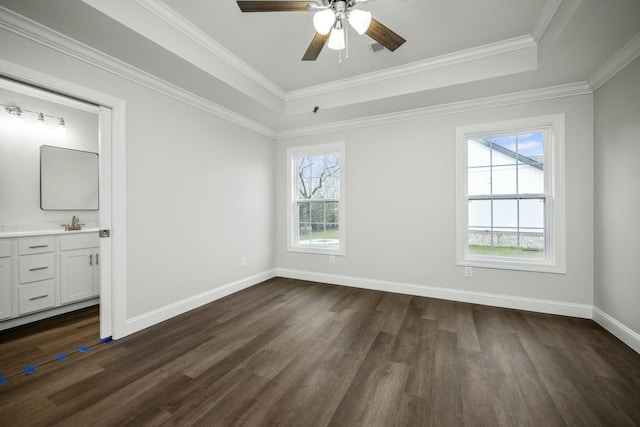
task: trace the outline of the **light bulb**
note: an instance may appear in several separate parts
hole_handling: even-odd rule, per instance
[[[327,44],[328,48],[335,50],[341,50],[345,48],[345,44],[344,29],[342,28],[335,28],[332,30]]]
[[[371,12],[359,10],[351,10],[349,14],[348,20],[351,26],[356,30],[359,35],[363,35],[368,29],[370,25],[372,18]]]
[[[331,9],[324,9],[326,10],[319,11],[314,14],[313,20],[313,24],[315,29],[319,34],[324,35],[328,34],[331,30],[335,22],[336,18],[334,11]]]

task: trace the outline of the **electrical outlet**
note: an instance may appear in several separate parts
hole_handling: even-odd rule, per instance
[[[242,267],[246,267],[247,263],[246,257],[242,256],[241,259],[240,266]]]
[[[468,266],[466,267],[464,267],[464,273],[465,277],[471,278],[473,276],[473,272],[472,267]]]
[[[331,264],[335,264],[335,256],[329,256],[329,263]]]

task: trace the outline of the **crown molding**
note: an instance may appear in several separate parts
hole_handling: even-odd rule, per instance
[[[285,130],[276,132],[276,139],[280,140],[323,133],[334,132],[411,120],[426,118],[505,106],[582,95],[594,93],[587,82],[576,83],[545,88],[476,99],[392,113],[368,117],[360,119],[342,121],[333,123]]]
[[[531,34],[534,40],[539,43],[544,36],[561,4],[563,0],[547,0],[543,8],[542,13],[537,22]]]
[[[82,43],[0,6],[0,28],[4,29],[19,36],[108,72],[197,108],[228,121],[272,138],[275,138],[275,131],[261,123],[250,119],[156,77],[151,74],[134,67]]]
[[[160,0],[134,0],[141,6],[193,41],[234,68],[239,72],[243,74],[281,99],[285,99],[285,91],[272,81],[255,69],[225,48],[204,32],[199,29]]]
[[[359,86],[378,84],[383,81],[394,79],[401,79],[411,75],[431,70],[450,66],[507,53],[525,49],[536,48],[537,44],[531,35],[523,36],[459,51],[379,71],[372,72],[334,82],[304,88],[287,92],[285,98],[287,102],[324,94],[330,92],[341,91]]]
[[[588,79],[589,84],[593,91],[597,90],[633,61],[640,56],[640,32],[634,38],[615,54]]]

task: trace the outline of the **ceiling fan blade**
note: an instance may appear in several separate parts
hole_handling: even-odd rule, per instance
[[[308,11],[309,1],[249,1],[238,0],[237,3],[242,12],[276,12],[299,11]]]
[[[329,38],[329,34],[325,35],[319,34],[321,33],[316,33],[302,59],[304,61],[315,61],[324,47],[327,42]]]
[[[373,39],[382,45],[388,50],[393,52],[399,47],[406,42],[406,40],[382,24],[378,21],[372,18],[371,23],[365,34],[366,34]]]

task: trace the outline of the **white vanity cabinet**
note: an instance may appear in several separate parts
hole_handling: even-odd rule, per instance
[[[62,236],[60,244],[60,276],[61,280],[60,287],[60,303],[65,304],[93,297],[98,294],[99,285],[98,281],[99,275],[99,262],[98,239],[97,235],[79,235],[75,236]]]
[[[0,235],[0,331],[49,317],[98,304],[99,288],[99,240],[97,231],[82,231],[75,232],[31,233],[27,236],[19,232],[14,236]]]
[[[12,314],[11,290],[12,282],[12,269],[11,246],[11,240],[0,240],[0,319],[10,318]]]
[[[55,307],[55,237],[46,237],[23,239],[18,241],[18,303],[18,314],[23,315],[33,312]]]

